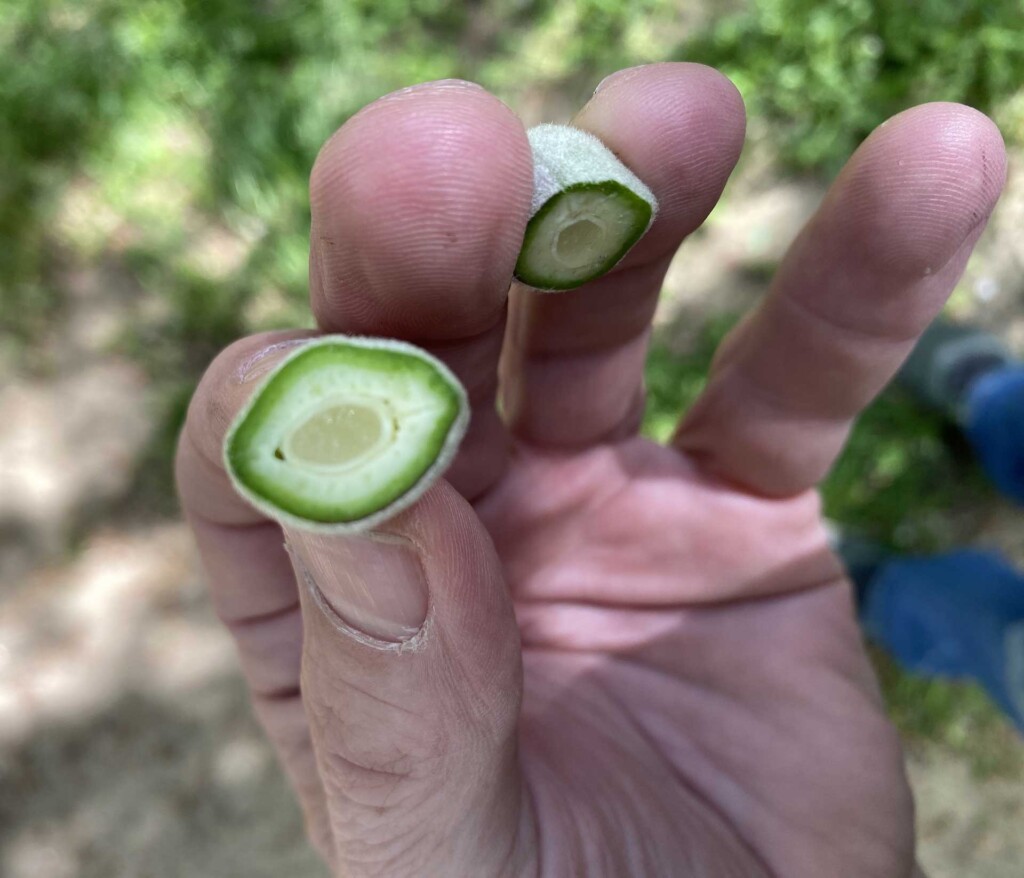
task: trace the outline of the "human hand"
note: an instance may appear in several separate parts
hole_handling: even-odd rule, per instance
[[[887,720],[853,614],[849,587],[827,543],[814,487],[837,456],[853,418],[884,385],[953,288],[1001,190],[1006,164],[1000,135],[983,115],[958,105],[934,104],[907,111],[881,128],[858,150],[786,257],[764,302],[725,340],[706,389],[668,448],[638,438],[645,350],[658,292],[672,254],[713,208],[742,147],[744,119],[740,97],[723,76],[695,64],[663,64],[620,72],[605,84],[574,121],[602,138],[656,193],[662,209],[651,231],[613,273],[578,290],[551,296],[508,286],[529,208],[532,180],[529,148],[518,118],[483,90],[463,83],[431,83],[385,97],[349,120],[323,149],[312,175],[311,296],[320,330],[409,339],[443,358],[464,381],[474,405],[472,425],[447,479],[377,532],[356,539],[282,532],[234,495],[219,462],[224,430],[278,351],[309,333],[272,333],[241,340],[215,360],[194,398],[178,455],[179,490],[203,557],[217,612],[235,636],[255,707],[303,803],[311,837],[336,874],[350,876],[787,876],[910,876],[914,869],[912,804],[897,736]]]

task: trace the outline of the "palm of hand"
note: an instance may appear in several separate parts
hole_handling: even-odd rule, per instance
[[[636,439],[568,456],[549,456],[522,449],[501,485],[478,507],[508,572],[522,633],[525,676],[521,760],[546,859],[558,875],[559,863],[586,863],[582,873],[597,875],[791,875],[813,866],[822,875],[905,875],[912,867],[912,805],[903,774],[898,742],[885,718],[850,606],[850,593],[828,548],[813,492],[782,501],[752,497],[701,475],[676,451]]]

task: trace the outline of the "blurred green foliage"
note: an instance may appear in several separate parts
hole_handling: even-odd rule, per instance
[[[133,66],[111,28],[111,9],[97,8],[73,41],[54,40],[54,29],[45,14],[45,3],[0,1],[0,145],[0,290],[0,335],[16,331],[21,338],[33,338],[45,331],[45,321],[57,304],[58,292],[47,269],[55,248],[49,223],[68,177],[61,169],[76,166],[101,146],[123,110],[124,98],[133,87]]]
[[[727,72],[742,92],[752,116],[767,123],[784,159],[798,167],[836,171],[858,143],[876,126],[896,112],[921,102],[940,100],[961,101],[990,113],[1019,91],[1024,80],[1024,4],[1017,0],[790,0],[756,0],[744,10],[722,20],[687,45],[681,57],[706,62]]]
[[[166,304],[164,322],[140,327],[157,372],[188,365],[174,360],[184,343],[203,358],[240,331],[304,321],[307,175],[320,145],[349,115],[384,93],[423,80],[460,76],[482,82],[513,105],[535,89],[568,88],[581,100],[597,75],[628,62],[665,56],[670,46],[644,43],[644,34],[675,12],[666,0],[643,0],[629,5],[610,0],[484,0],[469,5],[437,0],[321,0],[309,3],[227,0],[0,0],[0,235],[0,353],[15,353],[23,366],[36,365],[44,354],[28,344],[44,339],[65,302],[61,269],[106,251],[144,270],[138,278]],[[248,243],[246,259],[199,296],[187,252],[211,223],[225,227]],[[55,226],[76,191],[114,217],[106,230],[94,221],[68,232]]]
[[[702,60],[725,69],[743,91],[753,116],[788,161],[810,168],[834,168],[884,116],[918,100],[959,99],[993,110],[1024,82],[1024,7],[1018,0],[831,0],[757,0],[742,5],[680,4],[666,0],[485,0],[463,5],[434,0],[317,0],[309,3],[227,0],[0,0],[0,235],[0,332],[6,346],[42,338],[64,302],[59,272],[77,257],[95,255],[110,242],[97,224],[76,239],[54,229],[71,187],[77,185],[131,226],[124,249],[151,267],[146,286],[178,312],[200,308],[195,318],[175,319],[152,334],[172,346],[186,338],[207,353],[237,331],[302,320],[305,278],[306,178],[319,146],[344,119],[380,94],[425,79],[459,76],[478,80],[516,107],[554,91],[576,106],[603,75],[623,65],[673,57]],[[204,223],[222,224],[252,244],[243,263],[198,302],[185,255]],[[214,313],[235,313],[233,325],[201,311],[208,304]]]
[[[832,171],[870,129],[891,113],[924,99],[961,100],[1005,116],[1004,131],[1024,141],[1024,8],[1019,0],[788,0],[691,4],[662,0],[315,0],[301,4],[280,0],[0,0],[0,371],[44,372],[68,354],[61,328],[83,295],[112,297],[121,320],[111,346],[139,362],[151,376],[153,416],[162,424],[139,470],[139,489],[149,512],[171,509],[169,463],[174,439],[196,379],[217,350],[242,333],[306,323],[307,175],[321,144],[351,113],[386,92],[423,80],[457,76],[481,82],[514,107],[539,109],[554,94],[568,111],[586,99],[599,78],[622,66],[669,58],[699,60],[719,66],[736,81],[747,101],[753,124],[786,162],[804,169]],[[942,425],[888,395],[867,413],[824,492],[828,512],[897,547],[927,549],[949,538],[947,504],[968,502],[985,490],[946,442]],[[662,438],[701,388],[712,350],[731,320],[714,322],[685,355],[656,344],[649,362],[648,431]],[[941,710],[921,720],[907,710],[908,726],[930,736]]]

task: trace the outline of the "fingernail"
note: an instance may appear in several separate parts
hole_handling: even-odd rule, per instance
[[[381,97],[376,103],[390,103],[396,100],[401,100],[407,97],[416,96],[425,91],[438,92],[477,92],[484,91],[483,86],[471,81],[455,78],[444,79],[427,81],[413,84],[389,93]]]
[[[425,573],[415,546],[405,538],[384,534],[374,534],[355,537],[328,536],[296,530],[286,530],[286,539],[300,580],[320,595],[329,608],[349,627],[378,640],[401,642],[411,639],[422,627],[427,613],[428,591]]]
[[[621,69],[610,74],[601,80],[596,87],[593,93],[595,95],[609,85],[614,80],[627,75],[645,65],[637,65],[635,66]]]
[[[236,370],[235,377],[236,382],[241,384],[253,381],[268,373],[280,362],[281,358],[293,348],[306,344],[311,339],[307,338],[299,338],[282,341],[272,344],[252,354],[241,363]]]

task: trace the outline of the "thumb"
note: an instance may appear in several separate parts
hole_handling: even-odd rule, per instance
[[[467,502],[443,481],[407,512],[368,535],[349,537],[285,531],[301,594],[303,623],[302,693],[327,804],[337,872],[348,876],[435,876],[519,874],[532,846],[532,836],[521,827],[532,827],[517,765],[516,734],[522,687],[518,629],[493,543]]]

